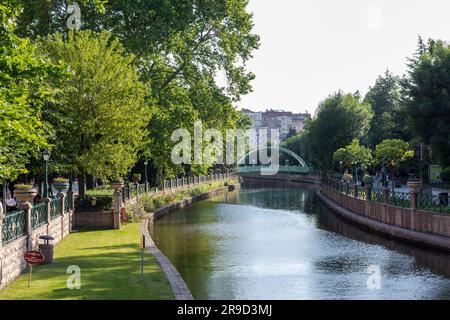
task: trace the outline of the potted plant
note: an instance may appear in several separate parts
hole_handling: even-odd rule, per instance
[[[31,202],[37,194],[37,190],[30,184],[17,184],[13,187],[15,187],[14,192],[14,196],[22,203]]]
[[[351,174],[344,174],[343,177],[343,181],[348,184],[350,184],[352,182],[353,178]]]
[[[362,180],[363,181],[365,185],[369,185],[372,186],[374,181],[374,180],[373,176],[369,175],[365,175]]]
[[[138,183],[141,179],[141,174],[134,174],[132,177],[133,182]]]
[[[116,191],[120,191],[124,186],[124,182],[123,178],[119,177],[113,177],[111,180],[110,184],[111,188],[115,190]]]
[[[68,191],[69,187],[69,179],[61,177],[59,177],[54,179],[53,180],[53,187],[61,193],[65,193]]]

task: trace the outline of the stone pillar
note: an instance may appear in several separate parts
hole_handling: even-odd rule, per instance
[[[31,212],[32,206],[30,202],[24,202],[18,207],[20,210],[24,210],[26,214],[26,220],[27,240],[27,249],[28,251],[33,249],[32,246],[32,225]]]
[[[366,199],[367,201],[371,201],[372,199],[372,185],[368,184],[365,187]]]
[[[353,194],[355,198],[358,198],[358,186],[355,184],[353,187]]]
[[[138,182],[135,183],[136,191],[136,197],[138,203],[139,201],[139,186]]]
[[[121,225],[121,219],[120,215],[121,207],[121,194],[119,190],[116,190],[114,193],[114,229],[120,229]]]
[[[70,209],[71,211],[75,211],[75,192],[72,190],[67,192],[67,200],[70,201],[71,206]]]
[[[65,201],[66,201],[64,193],[60,192],[59,192],[57,196],[60,198],[61,202],[61,239],[65,238],[64,237],[64,217],[66,212],[65,211]]]
[[[410,181],[408,181],[407,184],[410,189],[410,208],[414,210],[417,208],[417,201],[418,195],[421,189],[422,185],[420,181],[412,180]]]
[[[383,201],[386,205],[388,203],[390,191],[389,188],[383,187],[382,191],[383,193]]]

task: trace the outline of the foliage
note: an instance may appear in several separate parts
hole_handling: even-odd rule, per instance
[[[450,182],[450,167],[447,167],[443,169],[441,173],[441,180],[446,182]]]
[[[60,177],[56,178],[54,178],[53,181],[55,183],[69,183],[69,179]]]
[[[392,168],[397,168],[401,163],[406,161],[414,156],[414,151],[410,150],[409,144],[403,140],[395,139],[388,139],[383,141],[383,142],[376,146],[375,156],[378,164],[382,164],[385,156],[388,162],[388,166]]]
[[[0,177],[16,178],[18,174],[26,172],[25,167],[32,156],[37,154],[40,148],[49,148],[46,138],[47,133],[44,129],[40,107],[49,99],[51,91],[47,84],[49,76],[57,78],[62,71],[57,65],[53,65],[42,59],[36,57],[35,48],[28,39],[21,39],[14,34],[16,23],[16,18],[20,11],[19,5],[13,0],[7,0],[0,3],[0,114]]]
[[[292,151],[298,155],[308,164],[314,164],[313,156],[311,152],[310,139],[307,131],[303,131],[287,139],[281,146]]]
[[[347,183],[351,183],[353,179],[353,176],[350,174],[344,174],[343,176],[343,180]]]
[[[33,187],[33,185],[29,184],[15,184],[14,187],[15,189],[20,190],[32,189]]]
[[[374,114],[367,136],[367,142],[369,146],[374,147],[382,141],[386,139],[400,139],[409,140],[410,138],[407,131],[406,124],[406,116],[401,104],[401,95],[399,83],[399,79],[387,70],[384,75],[378,77],[374,86],[370,88],[364,100],[366,102],[370,104]]]
[[[374,180],[373,176],[369,175],[364,175],[363,179],[361,180],[366,184],[371,184],[375,181]]]
[[[333,160],[333,155],[335,151],[350,144],[355,139],[361,140],[367,133],[373,114],[368,103],[361,102],[358,94],[345,94],[339,92],[327,98],[319,106],[315,117],[311,122],[307,123],[306,129],[310,141],[311,151],[317,161],[322,168],[327,169],[332,168]]]
[[[427,46],[422,42],[419,43],[419,49],[416,57],[410,60],[408,76],[404,82],[406,110],[408,117],[408,123],[414,134],[418,137],[426,144],[430,145],[434,156],[444,167],[450,165],[450,56],[450,45],[442,41],[429,39]]]
[[[154,167],[168,178],[184,171],[184,169],[171,163],[170,156],[174,143],[169,139],[174,129],[181,128],[187,129],[192,133],[194,120],[202,120],[205,128],[215,128],[221,131],[239,126],[240,112],[236,110],[232,103],[251,90],[250,82],[255,76],[246,70],[246,63],[252,56],[252,52],[259,47],[259,37],[252,33],[253,24],[252,15],[246,11],[248,0],[232,0],[226,1],[206,0],[169,0],[139,1],[117,0],[113,1],[91,0],[79,0],[82,16],[82,29],[88,29],[97,31],[108,30],[122,42],[126,51],[135,54],[134,63],[138,66],[139,76],[148,89],[147,101],[158,106],[148,126],[148,137],[141,157],[150,158]],[[24,12],[19,21],[19,33],[32,37],[43,36],[57,32],[66,33],[65,24],[67,17],[67,0],[50,0],[43,4],[39,1],[28,1]],[[203,164],[187,169],[195,173],[204,173],[212,162],[206,159]],[[124,157],[127,153],[117,153],[117,158]],[[216,81],[221,77],[225,81]]]
[[[345,147],[346,148],[341,148],[336,151],[333,156],[333,160],[338,163],[342,161],[345,168],[349,168],[360,167],[367,168],[371,164],[372,160],[372,154],[371,150],[361,145],[357,139],[354,139],[351,144]]]
[[[70,165],[70,169],[77,173],[86,173],[99,177],[116,179],[127,173],[136,162],[138,153],[141,149],[145,135],[145,128],[152,108],[144,103],[145,88],[138,79],[135,68],[132,63],[134,56],[125,56],[125,52],[119,41],[106,32],[96,35],[89,31],[70,34],[66,41],[60,33],[40,40],[39,48],[42,55],[56,61],[63,61],[68,68],[70,75],[61,81],[61,89],[57,95],[57,103],[47,105],[45,109],[48,120],[53,125],[57,138],[53,142],[55,146],[56,161]]]

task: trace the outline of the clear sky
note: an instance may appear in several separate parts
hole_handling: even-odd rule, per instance
[[[261,46],[247,66],[257,75],[253,83],[254,92],[242,98],[237,106],[257,111],[274,108],[300,112],[307,110],[313,114],[319,102],[339,89],[349,92],[359,91],[364,94],[375,81],[387,68],[396,74],[401,75],[406,71],[406,58],[412,56],[417,47],[417,39],[419,34],[426,39],[430,37],[450,41],[450,0],[278,0],[250,0],[248,11],[254,13],[255,32],[261,36]]]

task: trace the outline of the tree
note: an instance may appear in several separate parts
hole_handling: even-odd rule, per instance
[[[138,66],[139,76],[149,89],[150,98],[157,107],[157,111],[148,127],[147,152],[141,156],[151,157],[158,170],[172,176],[180,168],[175,168],[170,162],[170,151],[173,145],[168,141],[171,133],[163,136],[160,129],[192,128],[195,120],[202,120],[205,127],[222,130],[226,127],[233,129],[240,114],[231,104],[252,90],[250,83],[254,76],[251,72],[247,71],[245,65],[259,45],[259,37],[252,33],[253,24],[252,15],[246,11],[248,0],[230,0],[226,1],[206,0],[165,0],[143,1],[116,0],[112,1],[90,0],[80,0],[82,29],[89,29],[97,31],[108,30],[122,42],[126,51],[135,54],[134,63]],[[19,21],[21,34],[33,37],[59,32],[66,33],[67,7],[68,2],[64,0],[49,0],[43,5],[40,1],[27,1],[25,10]],[[218,83],[219,75],[224,79],[223,83]]]
[[[395,182],[396,170],[401,164],[414,156],[414,151],[410,149],[409,143],[399,139],[387,139],[382,142],[376,146],[375,156],[378,164],[383,164],[385,159],[387,160],[387,165],[391,172],[392,176],[392,190],[395,191]]]
[[[63,61],[70,74],[58,83],[59,89],[55,99],[57,103],[46,105],[45,111],[48,122],[52,124],[55,132],[55,156],[58,162],[66,165],[68,169],[79,175],[80,197],[84,197],[84,176],[88,174],[103,178],[117,179],[127,173],[136,162],[138,154],[141,150],[147,124],[153,108],[145,102],[145,87],[139,80],[133,63],[134,55],[126,56],[122,45],[107,32],[103,32],[98,36],[89,30],[70,34],[66,41],[61,34],[47,37],[39,42],[39,52],[53,61]]]
[[[341,160],[345,168],[349,168],[356,169],[357,167],[361,167],[365,170],[371,164],[372,160],[372,151],[365,147],[360,144],[359,140],[354,139],[351,144],[345,147],[346,148],[341,148],[336,151],[333,156],[333,160],[338,163],[339,163]]]
[[[367,133],[373,115],[369,103],[361,102],[358,94],[345,94],[339,92],[327,98],[327,99],[320,104],[316,112],[315,118],[306,125],[306,129],[309,133],[312,154],[319,164],[324,169],[331,169],[333,165],[333,154],[338,149],[347,146],[355,139],[361,140]]]
[[[312,156],[311,151],[310,145],[309,136],[307,131],[303,131],[287,139],[281,146],[299,155],[308,165],[314,165],[314,160]],[[283,159],[280,159],[281,163],[283,162]],[[281,155],[284,156],[284,154]]]
[[[406,129],[406,116],[401,103],[401,96],[399,83],[399,79],[387,70],[383,76],[378,77],[374,86],[370,88],[364,100],[371,105],[372,110],[374,113],[367,136],[367,143],[372,147],[374,147],[382,141],[386,139],[400,139],[409,140],[410,138]]]
[[[410,59],[408,75],[404,82],[406,108],[408,119],[408,125],[416,136],[420,138],[422,142],[430,146],[434,157],[438,160],[443,167],[450,166],[450,57],[450,45],[442,41],[429,39],[427,46],[421,45],[418,56],[414,59]]]
[[[32,157],[38,153],[41,148],[50,148],[46,138],[47,133],[44,129],[42,119],[41,106],[49,98],[50,88],[46,85],[50,76],[56,77],[61,73],[57,65],[52,65],[48,61],[37,58],[35,54],[35,47],[26,39],[22,39],[14,34],[16,18],[20,11],[20,7],[15,0],[7,0],[0,3],[0,119],[0,177],[16,178],[20,173],[26,172],[26,165]]]

